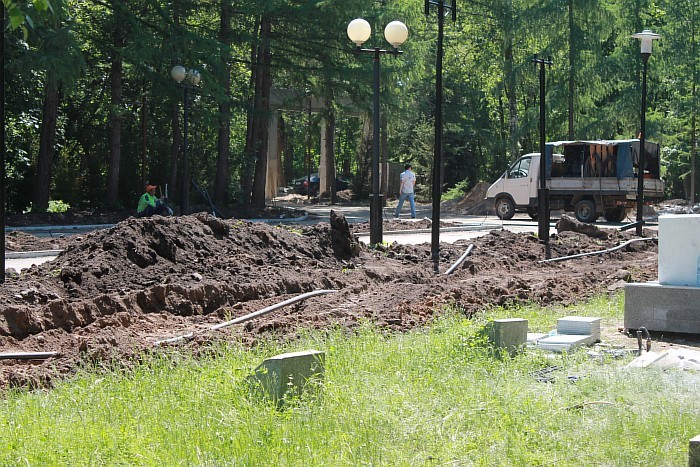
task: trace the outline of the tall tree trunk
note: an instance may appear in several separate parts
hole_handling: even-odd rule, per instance
[[[182,205],[182,196],[180,185],[177,184],[177,180],[179,165],[179,155],[183,142],[183,138],[179,121],[179,99],[175,99],[171,105],[171,113],[172,143],[170,151],[169,170],[167,179],[168,189],[168,196],[172,197],[170,189],[174,193],[176,198],[180,199],[181,207]],[[173,22],[176,27],[180,26],[179,7],[179,2],[176,0],[173,3]],[[176,64],[172,61],[171,66]]]
[[[219,105],[219,121],[216,170],[214,188],[214,203],[223,204],[226,200],[226,194],[229,178],[229,167],[231,112],[231,78],[229,46],[231,42],[231,21],[233,13],[233,6],[230,0],[221,0],[220,24],[219,39],[222,45],[221,63],[222,71],[222,83],[225,89],[225,98]]]
[[[514,160],[519,156],[518,133],[518,111],[516,93],[516,79],[514,67],[513,48],[513,37],[515,33],[513,29],[514,25],[512,0],[508,0],[505,7],[504,36],[504,67],[506,91],[506,95],[508,100],[509,114],[509,143],[510,159]]]
[[[253,188],[253,182],[255,166],[255,149],[257,129],[256,108],[258,96],[258,90],[260,86],[259,79],[261,79],[261,70],[258,62],[260,54],[260,46],[252,45],[251,50],[250,62],[251,64],[251,73],[249,83],[249,100],[247,118],[247,124],[244,165],[242,171],[242,187],[243,201],[247,203],[250,202]],[[260,25],[260,21],[256,21],[253,33],[254,37],[258,35]]]
[[[125,22],[121,10],[125,6],[118,0],[114,2],[114,20],[113,47],[110,74],[110,81],[111,103],[109,115],[109,141],[110,155],[107,178],[106,200],[109,207],[116,207],[118,197],[120,162],[121,164],[121,117],[122,95],[123,61],[122,52],[126,39],[126,30],[124,26]]]
[[[381,159],[381,171],[380,192],[386,196],[388,187],[388,133],[386,112],[383,112],[381,116],[381,131],[380,135]]]
[[[177,184],[177,179],[179,167],[179,153],[183,143],[183,139],[179,121],[179,117],[180,113],[179,108],[179,102],[177,99],[172,102],[171,110],[172,142],[170,153],[170,157],[168,179],[167,179],[169,195],[173,192],[179,193],[180,191]]]
[[[574,0],[568,0],[568,14],[569,36],[569,58],[568,109],[568,139],[573,141],[575,136],[574,131],[575,118],[574,117],[574,103],[575,81],[576,52],[575,49],[575,34],[574,29],[575,25],[574,18]]]
[[[291,182],[293,178],[294,152],[294,145],[292,140],[289,136],[284,117],[281,113],[278,122],[278,126],[281,137],[283,152],[283,163],[282,163],[284,175],[284,181],[285,185]]]
[[[43,106],[39,150],[37,160],[37,170],[35,183],[35,187],[32,211],[37,212],[45,212],[48,206],[50,191],[52,161],[55,150],[55,140],[60,93],[51,76],[46,77],[45,94]]]
[[[361,198],[365,198],[369,196],[370,188],[370,175],[371,163],[373,155],[373,117],[366,112],[363,117],[363,123],[362,132],[359,143],[359,148],[357,152],[357,166],[358,170],[353,184],[354,192]]]
[[[325,150],[326,158],[325,173],[319,175],[320,178],[325,178],[330,191],[329,195],[332,203],[337,202],[335,181],[336,177],[335,162],[335,133],[336,119],[335,112],[330,99],[326,99],[325,106],[327,112],[325,122],[326,127]]]
[[[147,118],[148,110],[147,105],[148,103],[147,98],[146,81],[144,77],[143,81],[141,111],[141,141],[142,145],[141,150],[141,186],[146,186],[147,168],[148,164],[147,159]]]
[[[269,123],[269,107],[271,84],[271,58],[270,47],[271,19],[269,15],[264,15],[261,21],[260,35],[261,39],[261,53],[258,54],[260,67],[259,74],[260,89],[256,91],[256,102],[255,117],[257,121],[257,135],[255,172],[251,197],[251,204],[263,208],[265,204],[265,188],[267,173],[267,158]]]

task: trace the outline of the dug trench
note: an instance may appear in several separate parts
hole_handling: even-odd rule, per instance
[[[541,263],[545,251],[535,235],[496,230],[476,239],[440,245],[440,263],[442,272],[457,261],[471,242],[473,251],[450,275],[433,273],[430,244],[412,245],[392,244],[371,248],[357,240],[357,235],[367,224],[349,226],[342,217],[332,215],[330,222],[307,227],[289,228],[239,220],[224,220],[201,214],[178,217],[129,218],[110,228],[60,240],[62,252],[55,260],[9,275],[0,290],[0,353],[57,352],[49,360],[0,359],[0,389],[15,387],[45,387],[87,365],[133,364],[146,354],[160,351],[157,341],[193,332],[194,337],[180,343],[196,352],[218,340],[234,340],[253,347],[261,338],[294,339],[302,328],[346,327],[350,332],[366,320],[395,333],[426,325],[448,307],[468,315],[491,306],[525,303],[570,305],[597,294],[617,292],[626,282],[657,279],[657,247],[654,241],[636,242],[611,253],[562,262]],[[549,239],[553,258],[611,248],[634,237],[630,232],[611,231],[606,238],[593,238],[581,233],[558,232]],[[209,327],[314,290],[334,290],[328,294],[316,296],[239,325],[209,332]]]

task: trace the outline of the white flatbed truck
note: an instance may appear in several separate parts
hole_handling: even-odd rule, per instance
[[[624,140],[568,141],[546,143],[546,185],[549,190],[550,210],[562,210],[573,213],[580,222],[594,223],[602,214],[609,222],[622,222],[626,217],[628,209],[635,207],[637,198],[639,169],[639,139]],[[486,199],[492,202],[498,217],[505,220],[511,219],[517,210],[527,212],[534,220],[537,216],[538,194],[540,174],[540,153],[532,153],[519,157],[487,191]],[[644,183],[643,188],[645,204],[655,203],[663,199],[664,185],[660,177],[660,156],[658,143],[646,142],[643,171]]]

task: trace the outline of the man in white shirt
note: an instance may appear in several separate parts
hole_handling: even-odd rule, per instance
[[[412,170],[411,164],[405,164],[405,171],[400,174],[400,195],[398,205],[395,213],[395,217],[398,218],[400,214],[404,201],[408,198],[411,210],[411,218],[416,218],[414,195],[414,188],[416,180],[416,177]]]

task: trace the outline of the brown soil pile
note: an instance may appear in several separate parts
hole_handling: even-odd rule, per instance
[[[239,220],[222,220],[203,214],[179,217],[129,218],[113,227],[66,239],[65,250],[53,261],[25,270],[19,276],[9,276],[0,290],[0,353],[57,351],[60,355],[46,361],[0,360],[0,387],[48,385],[54,378],[68,375],[84,364],[129,363],[148,351],[158,351],[153,342],[193,331],[196,337],[185,344],[196,348],[215,339],[235,339],[253,345],[262,334],[273,333],[281,339],[293,338],[300,328],[325,328],[339,325],[351,329],[367,319],[396,332],[425,324],[445,305],[454,305],[468,314],[488,306],[522,302],[570,304],[598,293],[619,289],[626,281],[645,281],[657,278],[656,242],[638,242],[614,253],[555,263],[540,263],[545,251],[534,235],[495,231],[479,239],[440,245],[440,267],[443,272],[460,257],[470,242],[474,244],[473,254],[450,275],[434,274],[429,245],[393,245],[374,250],[356,242],[353,229],[339,219],[309,227],[288,229]],[[633,237],[631,233],[614,233],[606,240],[592,239],[580,233],[564,232],[551,239],[552,257],[606,249]],[[331,289],[337,292],[314,297],[243,324],[212,332],[207,327],[266,307],[298,295],[320,289]]]
[[[495,212],[494,207],[492,202],[488,202],[485,198],[490,184],[485,182],[478,182],[465,196],[460,199],[446,202],[442,204],[447,208],[459,213],[469,215],[479,215],[494,214]]]

